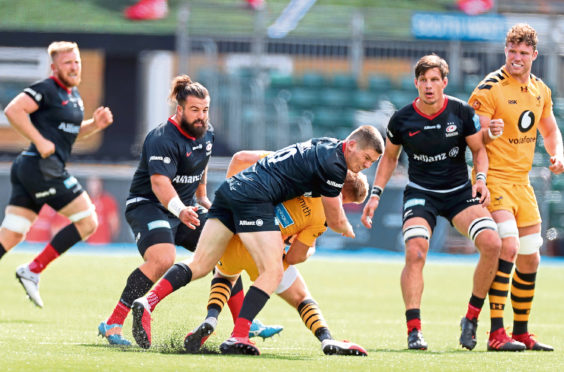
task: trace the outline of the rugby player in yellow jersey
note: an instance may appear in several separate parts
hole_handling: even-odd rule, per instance
[[[497,224],[502,243],[498,270],[489,292],[491,328],[487,350],[497,351],[518,350],[523,349],[553,351],[553,347],[537,342],[528,331],[528,323],[534,292],[536,274],[540,260],[539,250],[543,242],[541,235],[541,219],[536,199],[528,176],[532,165],[538,130],[543,137],[546,150],[551,156],[549,168],[555,175],[564,172],[563,141],[552,110],[551,90],[537,77],[531,74],[532,63],[538,56],[536,31],[527,24],[517,24],[508,31],[505,44],[506,61],[504,66],[486,76],[471,95],[469,102],[479,116],[489,161],[487,185],[491,193],[491,202],[488,207]],[[510,285],[514,319],[512,338],[507,335],[503,325],[503,312]],[[462,322],[462,340],[475,335],[477,323]],[[509,281],[514,262],[517,268]]]
[[[315,239],[327,230],[321,198],[301,196],[279,204],[275,210],[283,238],[291,244],[283,259],[285,272],[276,292],[292,306],[296,308],[305,324],[322,343],[322,349],[325,354],[354,355],[367,355],[366,350],[351,342],[334,340],[317,304],[311,296],[303,278],[295,267],[291,265],[305,261],[314,251]],[[232,239],[216,267],[216,271],[212,282],[205,321],[185,337],[185,347],[188,352],[196,353],[216,327],[219,314],[230,296],[232,288],[241,272],[245,270],[253,282],[258,276],[258,270],[253,259],[236,234]],[[367,177],[360,173],[354,173],[349,171],[342,190],[342,203],[362,203],[366,198],[368,191]],[[269,153],[262,151],[241,151],[234,155],[228,170],[227,177],[231,176],[253,164]],[[180,266],[175,265],[165,276],[181,276],[183,272]],[[151,292],[147,295],[153,311],[156,304],[165,297],[158,298]],[[158,284],[152,292],[158,292]]]

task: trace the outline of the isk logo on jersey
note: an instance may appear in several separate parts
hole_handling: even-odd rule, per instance
[[[263,226],[264,223],[262,219],[257,219],[256,221],[240,220],[239,223],[240,226],[256,226],[260,227]]]
[[[165,163],[165,164],[169,164],[171,161],[172,160],[168,157],[158,156],[151,156],[149,159],[149,161],[161,161]]]
[[[331,186],[338,188],[342,188],[344,184],[340,184],[336,182],[331,180],[327,180],[326,183]]]
[[[423,154],[413,154],[413,159],[419,161],[425,162],[426,163],[430,163],[445,160],[447,159],[447,154],[445,153],[435,155],[431,156]]]
[[[72,123],[69,123],[61,122],[58,127],[58,129],[68,133],[74,134],[78,134],[80,130],[81,126],[80,125],[76,125]]]

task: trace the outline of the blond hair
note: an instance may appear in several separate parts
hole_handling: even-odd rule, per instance
[[[58,53],[68,52],[74,50],[79,51],[78,46],[76,42],[62,41],[57,41],[53,42],[49,45],[47,50],[52,62]]]
[[[352,200],[352,202],[359,204],[364,202],[368,194],[369,187],[366,175],[360,172],[356,173],[349,170],[348,169],[346,178],[343,186],[342,191],[343,196],[346,196]]]
[[[506,36],[506,46],[510,43],[517,44],[524,43],[528,46],[531,46],[535,51],[538,42],[538,38],[536,30],[529,25],[524,23],[520,23],[513,26],[508,32]]]

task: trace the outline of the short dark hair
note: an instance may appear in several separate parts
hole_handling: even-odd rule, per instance
[[[536,30],[529,25],[524,23],[520,23],[513,26],[508,32],[506,36],[506,40],[505,44],[506,46],[511,43],[517,44],[524,43],[528,46],[533,46],[533,52],[536,48],[538,42],[538,38]]]
[[[375,150],[378,154],[382,154],[384,150],[384,143],[383,139],[381,135],[375,127],[368,125],[363,125],[354,130],[347,138],[346,140],[355,140],[358,144],[359,148],[363,150],[366,149],[371,149]]]
[[[448,76],[449,68],[447,62],[442,58],[434,54],[421,57],[418,61],[415,66],[415,76],[416,80],[419,76],[426,74],[425,73],[429,70],[433,68],[438,68],[440,72],[443,79]]]
[[[176,101],[178,105],[184,106],[189,95],[198,98],[203,99],[209,97],[209,93],[207,89],[201,84],[197,82],[193,82],[188,75],[181,75],[174,78],[172,82],[172,86],[170,95],[170,99]]]

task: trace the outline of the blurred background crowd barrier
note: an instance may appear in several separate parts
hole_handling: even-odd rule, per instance
[[[383,131],[394,110],[412,101],[417,93],[413,85],[413,63],[424,54],[435,53],[447,59],[451,70],[446,93],[465,100],[484,75],[504,64],[504,34],[510,26],[519,22],[530,23],[539,33],[539,57],[533,66],[533,73],[541,78],[552,88],[555,114],[560,127],[564,130],[564,2],[556,0],[535,1],[481,0],[400,1],[362,0],[269,0],[261,1],[231,0],[142,0],[138,2],[165,2],[168,10],[151,20],[131,20],[125,9],[136,4],[135,0],[55,0],[47,2],[39,0],[0,1],[0,109],[27,85],[48,75],[49,63],[45,48],[53,40],[70,40],[78,42],[83,60],[83,81],[79,89],[84,100],[87,117],[99,104],[110,106],[116,123],[104,132],[76,145],[70,167],[85,186],[90,176],[100,177],[118,205],[120,222],[112,241],[133,241],[123,217],[123,206],[145,133],[169,117],[172,107],[167,99],[171,77],[184,72],[210,89],[211,98],[210,117],[216,131],[216,142],[210,168],[210,196],[224,176],[230,155],[241,149],[275,149],[316,136],[345,137],[356,125],[371,124]],[[329,232],[320,239],[319,244],[338,249],[366,247],[401,250],[401,192],[406,182],[405,158],[387,189],[373,229],[368,231],[358,224],[362,207],[348,207],[351,218],[357,225],[357,240],[349,241]],[[564,203],[560,192],[564,189],[564,177],[553,177],[547,169],[548,156],[539,140],[531,176],[541,208],[545,238],[544,254],[564,255]],[[28,143],[9,126],[5,117],[0,115],[0,173],[1,184],[8,185],[9,164]],[[457,253],[473,252],[472,244],[457,235],[445,221],[440,222],[433,238],[432,250]],[[7,204],[7,192],[0,197],[0,208]],[[367,176],[372,179],[374,168]]]

